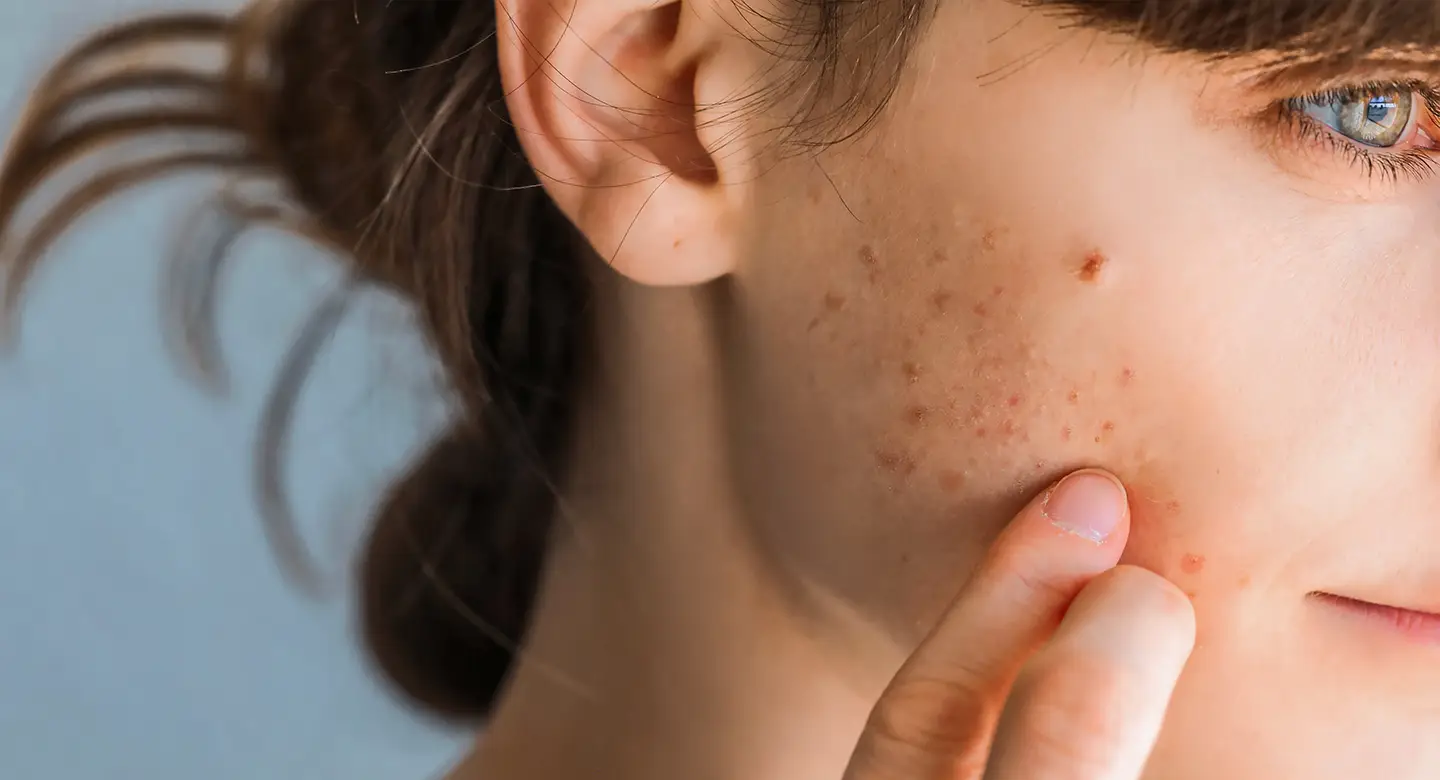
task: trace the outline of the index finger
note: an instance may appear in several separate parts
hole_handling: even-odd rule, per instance
[[[1116,477],[1095,469],[1071,474],[1031,502],[1005,530],[934,629],[901,669],[875,708],[847,772],[846,780],[968,780],[983,771],[995,725],[1009,688],[1026,659],[1054,632],[1070,603],[1090,579],[1116,566],[1128,536],[1129,514],[1125,492]]]

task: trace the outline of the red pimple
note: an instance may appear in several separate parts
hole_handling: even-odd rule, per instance
[[[1069,426],[1064,426],[1061,431],[1061,437],[1062,441],[1070,441],[1072,437],[1073,433],[1073,429]]]
[[[977,427],[975,430],[975,434],[976,438],[985,438],[987,435],[987,431],[985,427]]]
[[[920,427],[926,424],[932,412],[931,408],[920,405],[912,405],[907,408],[904,415],[904,420],[913,427]]]
[[[1206,560],[1204,556],[1193,554],[1186,554],[1181,559],[1180,565],[1183,572],[1190,574],[1198,573],[1204,568]]]
[[[1134,370],[1128,367],[1127,367],[1122,370],[1120,377],[1120,384],[1123,386],[1127,386],[1133,381],[1135,374]]]
[[[1081,281],[1088,282],[1095,282],[1108,260],[1099,250],[1091,250],[1084,258],[1077,274]]]
[[[954,295],[946,290],[939,290],[931,296],[931,303],[938,314],[946,314],[949,304]]]
[[[1007,405],[1013,408],[1019,406],[1022,400],[1021,396],[1018,394],[1012,394],[1007,400]]]
[[[901,365],[902,374],[909,384],[914,384],[919,381],[921,374],[921,368],[915,362],[907,361]]]
[[[1105,421],[1102,426],[1102,433],[1108,433],[1113,432],[1115,428],[1115,424],[1110,421]]]
[[[992,297],[999,297],[1004,293],[1005,289],[1003,286],[995,286],[992,291]]]
[[[973,311],[977,316],[984,317],[988,315],[988,307],[983,303],[978,303],[973,307]]]
[[[859,258],[863,265],[867,267],[874,267],[878,265],[878,256],[872,246],[867,244],[861,246],[859,250]]]
[[[1077,390],[1071,389],[1067,394],[1067,401],[1072,405],[1077,404],[1079,399],[1079,394]]]
[[[877,464],[888,472],[903,476],[907,476],[915,471],[916,465],[911,457],[903,453],[888,451],[877,451],[875,455]]]

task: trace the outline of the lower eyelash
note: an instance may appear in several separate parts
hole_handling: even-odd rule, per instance
[[[1423,181],[1440,173],[1440,161],[1434,150],[1422,150],[1416,149],[1399,152],[1391,152],[1368,148],[1342,138],[1321,123],[1288,107],[1283,108],[1302,142],[1324,145],[1328,150],[1345,156],[1350,163],[1360,168],[1367,176],[1380,179],[1388,183],[1398,183],[1402,177],[1418,181]]]

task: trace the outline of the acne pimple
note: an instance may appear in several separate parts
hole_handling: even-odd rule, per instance
[[[975,430],[975,438],[985,438],[987,435],[987,431],[985,427],[977,427]]]
[[[998,233],[996,229],[992,228],[985,231],[982,237],[982,245],[987,250],[991,250],[995,249],[997,245]]]
[[[1066,426],[1061,429],[1061,441],[1070,441],[1073,434],[1073,430],[1070,426]]]
[[[859,250],[859,258],[862,264],[867,267],[874,267],[878,265],[878,256],[872,246],[867,244],[861,246]]]
[[[1022,400],[1021,396],[1017,394],[1012,394],[1007,401],[1007,405],[1012,408],[1019,406]]]
[[[1102,433],[1107,434],[1113,432],[1115,428],[1115,424],[1111,421],[1107,421],[1102,424]]]
[[[1134,379],[1135,375],[1134,369],[1127,367],[1122,370],[1120,376],[1120,384],[1123,386],[1129,386]]]
[[[1180,564],[1181,570],[1188,574],[1196,574],[1203,570],[1206,560],[1203,556],[1191,553],[1184,555],[1181,559]]]
[[[913,459],[907,454],[900,452],[882,450],[875,453],[876,461],[879,466],[887,472],[901,476],[908,476],[915,471],[916,465]]]
[[[964,485],[965,477],[962,472],[954,470],[945,470],[940,473],[938,480],[941,489],[946,492],[952,493],[960,489]]]
[[[973,308],[973,312],[980,317],[984,317],[988,315],[988,307],[982,302],[980,303],[976,303]]]
[[[1083,282],[1092,283],[1097,280],[1108,260],[1099,250],[1093,250],[1086,254],[1077,273],[1078,278]]]
[[[1198,594],[1194,591],[1186,591],[1185,594],[1188,599],[1192,601],[1196,600]]]
[[[948,311],[948,306],[954,295],[947,290],[940,290],[933,294],[931,298],[931,303],[937,314],[944,314]]]
[[[907,361],[901,364],[902,375],[904,376],[908,384],[914,384],[918,383],[922,373],[920,366],[916,363],[911,361]]]
[[[992,291],[992,297],[999,297],[1004,293],[1005,289],[1003,286],[995,286]]]
[[[1079,394],[1077,390],[1071,389],[1067,394],[1067,401],[1072,405],[1077,405],[1079,398]]]
[[[921,427],[925,425],[932,415],[932,410],[928,407],[921,405],[913,405],[906,408],[903,419],[906,423],[912,427]]]

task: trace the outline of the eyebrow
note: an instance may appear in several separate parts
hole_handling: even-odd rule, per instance
[[[1440,0],[1019,0],[1022,4],[1070,16],[1080,25],[1125,34],[1163,50],[1223,57],[1269,53],[1286,59],[1359,61],[1381,51],[1413,59],[1440,59]]]

